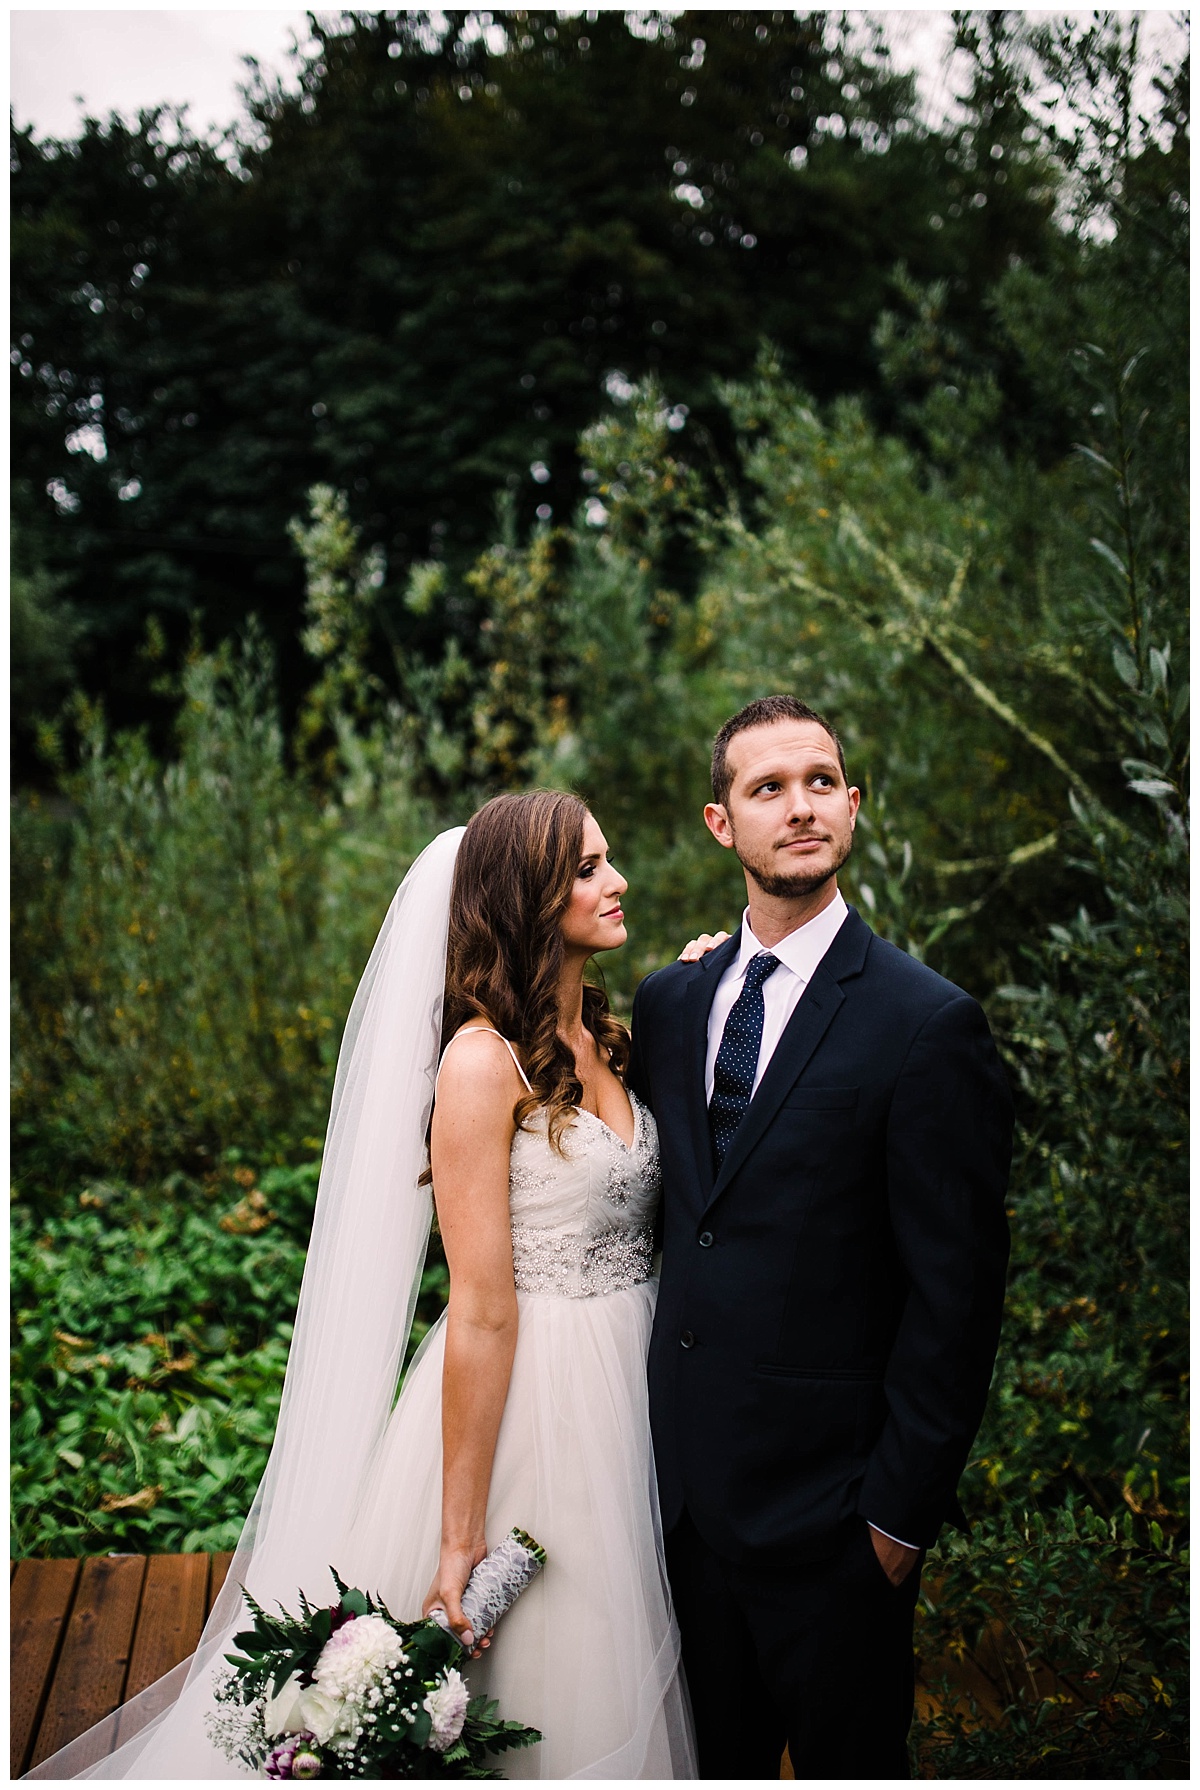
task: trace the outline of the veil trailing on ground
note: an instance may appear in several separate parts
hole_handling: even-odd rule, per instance
[[[417,859],[393,899],[351,1007],[339,1056],[317,1201],[274,1444],[228,1574],[193,1656],[26,1775],[33,1778],[108,1777],[213,1779],[246,1775],[212,1747],[204,1730],[211,1679],[241,1622],[243,1584],[262,1605],[295,1607],[301,1589],[319,1606],[334,1595],[329,1573],[391,1410],[420,1282],[432,1218],[431,1192],[420,1184],[440,1043],[450,891],[462,827],[440,834]]]

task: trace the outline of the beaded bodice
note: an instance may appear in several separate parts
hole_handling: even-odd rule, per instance
[[[613,1293],[636,1285],[650,1277],[652,1225],[661,1185],[657,1131],[651,1112],[631,1093],[635,1127],[630,1147],[598,1117],[581,1109],[562,1136],[562,1156],[549,1146],[544,1112],[535,1112],[513,1139],[510,1169],[510,1207],[515,1278],[518,1291],[572,1297],[586,1297]]]

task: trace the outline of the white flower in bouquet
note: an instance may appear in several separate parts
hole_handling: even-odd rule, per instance
[[[316,1685],[302,1687],[298,1674],[293,1673],[277,1693],[268,1698],[264,1715],[264,1729],[268,1738],[283,1734],[310,1733],[319,1744],[324,1744],[347,1725],[345,1708],[342,1700],[329,1694],[323,1687]]]
[[[365,1615],[345,1623],[329,1638],[314,1667],[314,1678],[326,1694],[341,1701],[362,1704],[393,1670],[407,1663],[400,1636],[388,1622],[376,1615]]]
[[[469,1693],[461,1675],[450,1667],[444,1673],[441,1681],[425,1699],[423,1706],[431,1717],[432,1727],[428,1748],[443,1754],[458,1740],[464,1726],[469,1700]]]
[[[302,1688],[298,1674],[293,1673],[276,1693],[268,1694],[264,1712],[264,1731],[268,1738],[288,1733],[300,1733],[305,1726],[299,1719],[298,1706]]]
[[[299,1716],[302,1730],[311,1733],[318,1745],[334,1741],[353,1724],[353,1714],[343,1701],[327,1694],[323,1689],[314,1685],[302,1690],[299,1702]]]

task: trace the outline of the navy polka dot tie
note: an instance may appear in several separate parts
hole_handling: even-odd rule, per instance
[[[727,1017],[715,1064],[713,1093],[709,1108],[709,1117],[715,1164],[718,1170],[731,1140],[750,1104],[761,1045],[764,1022],[763,984],[779,965],[780,959],[765,951],[752,958],[746,970],[742,991]]]

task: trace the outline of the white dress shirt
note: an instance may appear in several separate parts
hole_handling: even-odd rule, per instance
[[[769,949],[780,963],[763,984],[764,1026],[752,1092],[752,1098],[801,996],[845,920],[849,909],[839,890],[827,907]],[[728,1016],[743,988],[746,971],[751,960],[766,949],[751,931],[748,908],[743,914],[740,947],[736,958],[726,969],[718,985],[709,1014],[706,1071],[706,1101],[711,1104],[714,1086],[716,1061]],[[878,1532],[908,1548],[913,1546],[883,1530]]]
[[[848,914],[847,904],[839,891],[829,905],[770,949],[781,965],[763,982],[764,1025],[752,1095],[756,1090],[800,997]],[[750,928],[748,908],[743,916],[739,954],[721,976],[709,1015],[706,1072],[706,1102],[712,1103],[716,1060],[728,1015],[742,991],[749,961],[765,949]]]

